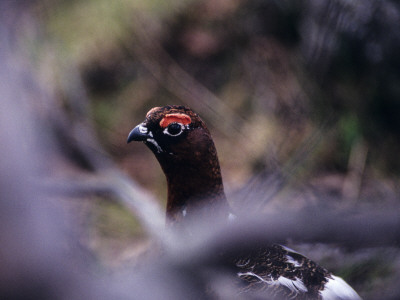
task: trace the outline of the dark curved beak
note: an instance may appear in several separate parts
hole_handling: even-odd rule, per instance
[[[142,123],[138,125],[129,133],[127,140],[127,143],[129,143],[132,141],[145,141],[150,137],[148,128],[146,126],[144,123]]]

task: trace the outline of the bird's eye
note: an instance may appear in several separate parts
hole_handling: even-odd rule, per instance
[[[182,133],[183,129],[183,126],[181,124],[177,123],[172,123],[166,127],[164,131],[164,133],[169,135],[172,136],[177,136]]]

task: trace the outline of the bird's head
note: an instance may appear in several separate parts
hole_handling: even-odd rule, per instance
[[[210,134],[201,118],[189,108],[184,106],[168,105],[170,106],[158,107],[152,108],[146,115],[145,120],[134,128],[129,134],[127,142],[136,141],[142,141],[150,148],[157,158],[167,156],[169,160],[180,159],[195,159],[195,157],[210,151],[210,147],[214,147]]]

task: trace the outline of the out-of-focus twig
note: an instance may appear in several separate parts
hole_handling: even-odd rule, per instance
[[[359,196],[361,190],[362,178],[367,160],[368,148],[364,141],[356,141],[351,149],[348,165],[348,173],[344,181],[342,190],[343,198],[353,202],[357,200]]]

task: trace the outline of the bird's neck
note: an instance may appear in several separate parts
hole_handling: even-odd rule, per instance
[[[204,156],[198,153],[196,153],[184,160],[176,159],[169,157],[167,163],[162,159],[158,159],[166,176],[168,188],[168,196],[166,213],[169,222],[177,222],[203,211],[209,217],[217,217],[215,218],[226,217],[229,213],[229,206],[225,196],[221,172],[217,155],[214,147],[211,152]]]

